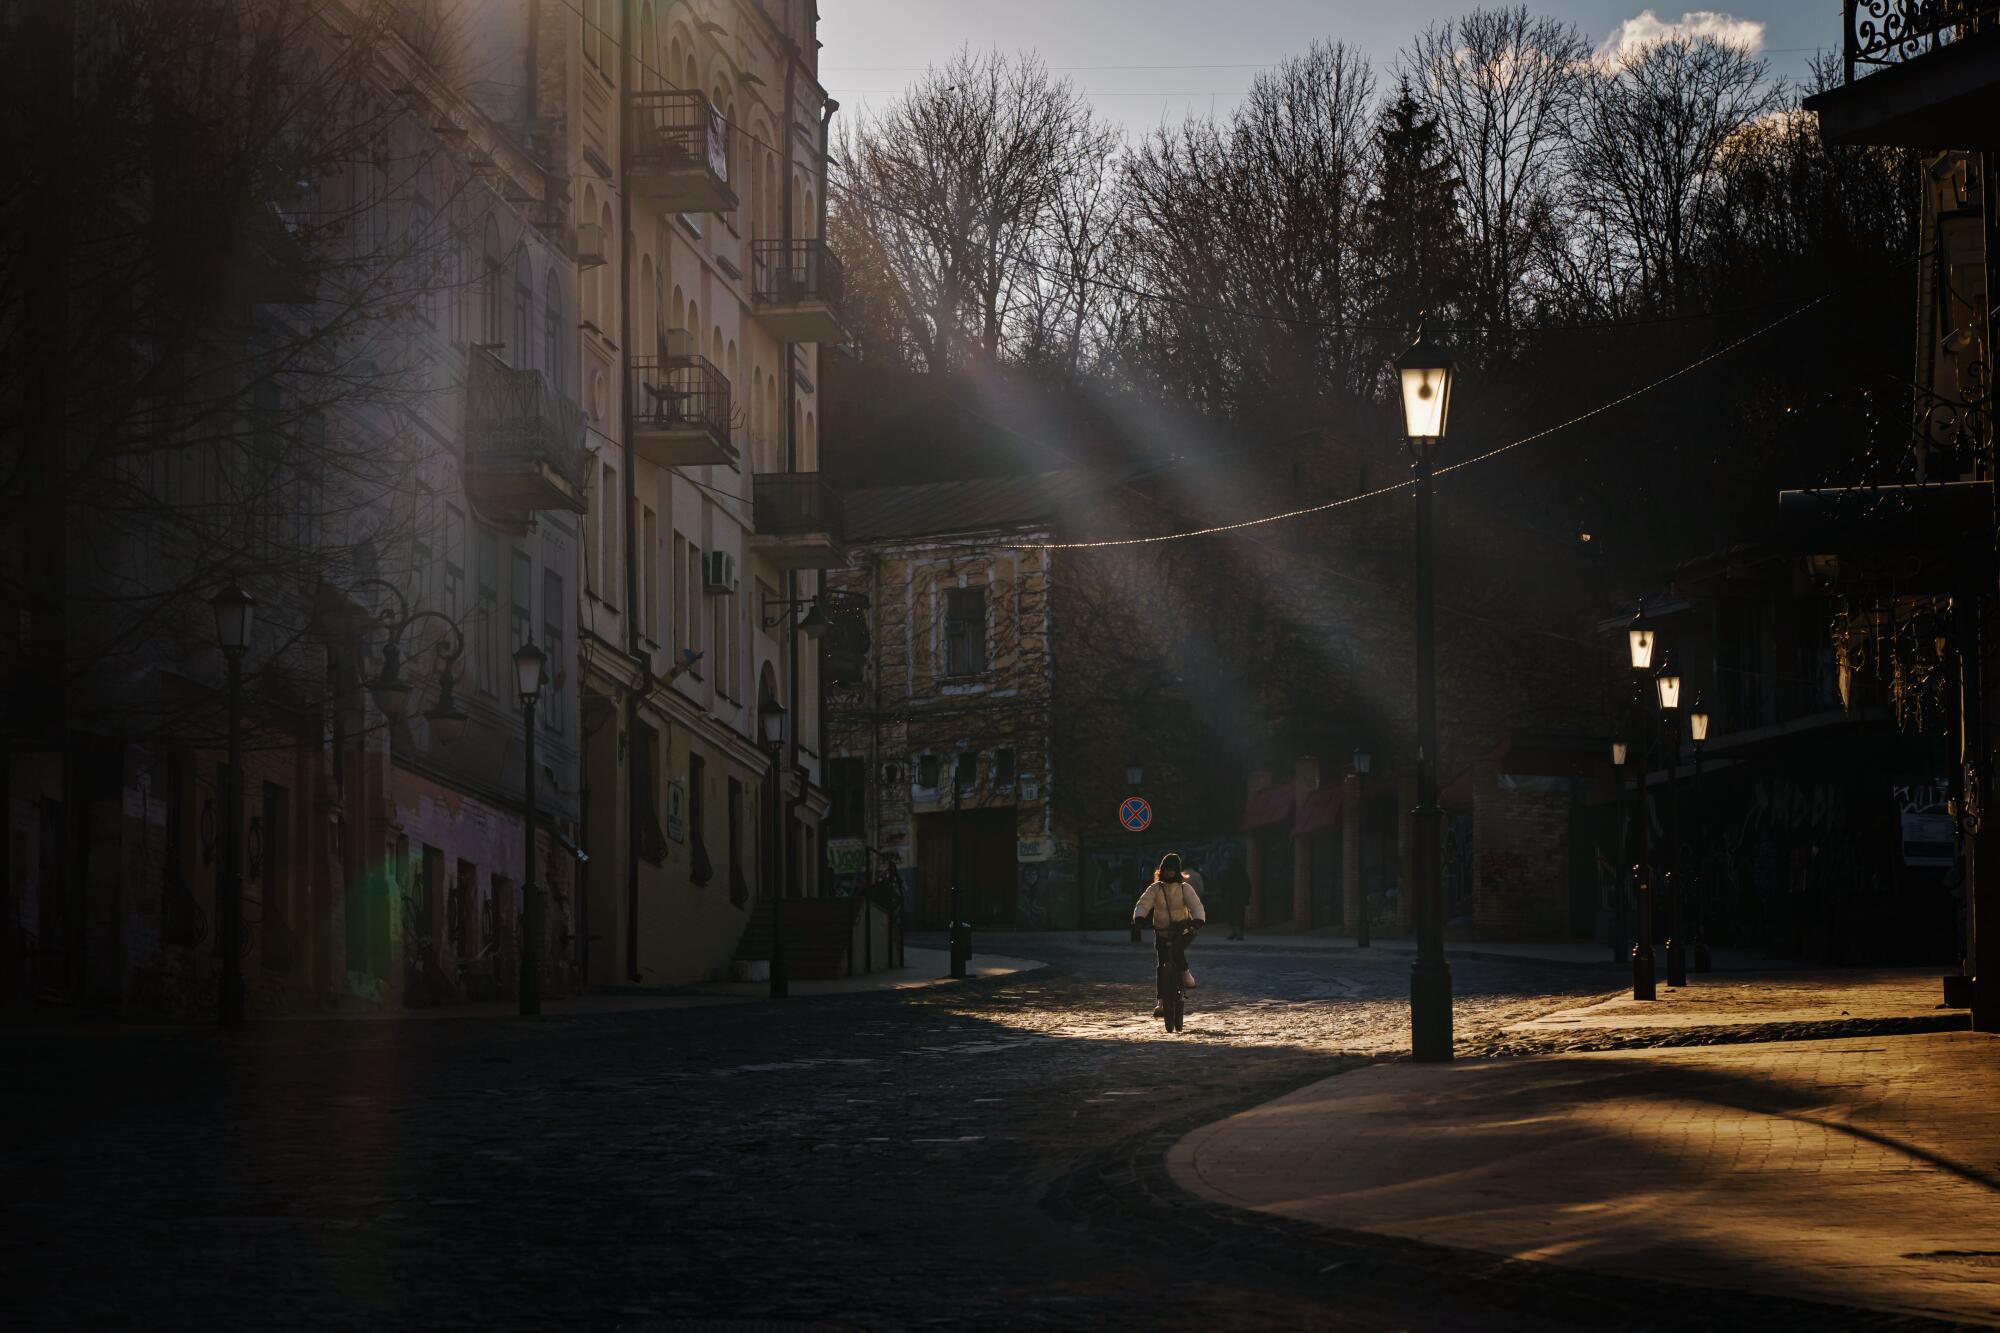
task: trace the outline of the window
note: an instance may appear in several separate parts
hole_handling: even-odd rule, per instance
[[[633,779],[638,849],[640,857],[656,865],[663,864],[667,853],[666,839],[659,826],[660,791],[658,781],[662,763],[658,731],[641,722],[638,729],[638,743],[634,750],[634,772]]]
[[[701,572],[701,548],[692,542],[684,543],[687,551],[683,604],[679,618],[684,637],[682,646],[685,651],[702,652],[701,629],[701,611],[703,598]],[[698,677],[705,674],[699,667],[691,672]]]
[[[617,592],[623,575],[619,552],[620,516],[623,512],[622,492],[619,488],[620,479],[616,468],[607,465],[604,469],[604,487],[600,526],[603,544],[602,580],[598,586],[599,595],[606,604],[618,606]]]
[[[431,203],[424,193],[418,192],[411,197],[408,232],[405,241],[406,248],[414,258],[411,284],[416,293],[415,312],[425,326],[435,328],[437,313],[437,292],[436,275],[429,270],[433,254],[428,233],[432,222]]]
[[[921,788],[936,789],[939,785],[941,773],[941,760],[939,755],[926,753],[918,756],[916,785]]]
[[[977,782],[977,752],[967,750],[958,752],[954,757],[954,785],[960,793],[968,793],[975,789]]]
[[[566,392],[569,381],[565,359],[562,354],[561,321],[561,290],[557,273],[553,267],[546,273],[543,316],[543,367],[551,385],[559,392]]]
[[[1013,787],[1015,779],[1016,758],[1014,748],[1004,747],[993,751],[993,784],[996,789],[1006,790]]]
[[[739,907],[748,901],[749,888],[743,873],[743,840],[744,788],[742,782],[732,777],[728,782],[727,823],[730,901]]]
[[[866,760],[858,757],[837,757],[828,761],[827,786],[831,802],[825,830],[828,837],[860,837],[865,833]]]
[[[690,846],[690,881],[697,885],[705,885],[713,879],[713,867],[705,848],[705,764],[702,758],[690,751],[688,758],[687,820]]]
[[[505,336],[502,306],[502,259],[498,226],[489,216],[484,225],[479,280],[480,318],[480,341],[489,345],[501,344]]]
[[[566,712],[563,699],[566,628],[566,611],[560,574],[553,570],[543,570],[544,628],[542,646],[547,654],[548,670],[544,716],[547,729],[555,735],[565,734]]]
[[[477,592],[478,602],[474,617],[474,653],[477,683],[481,692],[492,698],[499,692],[499,652],[497,626],[498,608],[498,536],[483,527],[478,532]]]
[[[658,572],[661,561],[657,516],[652,508],[641,506],[642,524],[640,556],[643,597],[641,611],[641,633],[648,639],[657,644],[659,636],[659,603]]]
[[[598,556],[598,543],[600,531],[603,525],[602,510],[607,501],[604,488],[602,464],[593,456],[588,474],[583,539],[584,588],[587,595],[602,598],[602,573]]]
[[[712,627],[710,641],[713,646],[712,678],[719,694],[727,698],[734,698],[731,683],[732,662],[729,643],[729,620],[735,599],[725,594],[714,594],[709,597],[712,615]]]
[[[519,647],[532,637],[532,589],[533,561],[527,552],[515,547],[512,562],[510,636],[510,649]]]
[[[524,250],[517,258],[514,299],[514,333],[508,359],[513,368],[525,370],[534,368],[533,305],[532,275],[527,255]]]
[[[945,676],[977,675],[986,669],[986,604],[984,588],[959,588],[946,591],[944,628]]]
[[[459,506],[447,503],[445,510],[442,569],[442,611],[455,622],[460,617],[463,603],[465,514]]]
[[[687,566],[691,555],[688,543],[677,533],[672,540],[672,587],[678,602],[672,617],[673,648],[677,654],[691,646],[686,622],[689,604],[685,591],[688,586]]]

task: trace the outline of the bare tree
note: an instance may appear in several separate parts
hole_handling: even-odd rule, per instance
[[[1460,18],[1428,27],[1403,56],[1411,89],[1424,112],[1437,125],[1447,159],[1461,184],[1469,255],[1470,312],[1490,350],[1504,356],[1513,350],[1508,333],[1532,301],[1541,239],[1551,223],[1553,199],[1559,187],[1566,122],[1575,102],[1588,47],[1573,25],[1531,15],[1526,7],[1475,10]]]
[[[852,124],[841,140],[835,231],[848,247],[849,266],[875,269],[858,277],[865,305],[872,296],[876,319],[892,318],[898,346],[926,370],[952,369],[972,357],[999,358],[1015,353],[1032,334],[1045,346],[1049,322],[1078,324],[1076,264],[1094,264],[1102,254],[1102,204],[1094,184],[1102,178],[1119,140],[1071,82],[1053,78],[1038,57],[966,52],[924,76],[884,114]]]
[[[1576,113],[1567,125],[1566,169],[1573,197],[1588,223],[1583,233],[1595,241],[1609,308],[1681,311],[1690,301],[1704,212],[1704,198],[1717,177],[1725,144],[1780,104],[1781,92],[1765,82],[1765,65],[1744,48],[1704,36],[1674,36],[1594,61],[1582,77]]]
[[[1259,415],[1267,408],[1301,410],[1316,418],[1315,402],[1370,391],[1375,356],[1356,335],[1368,304],[1370,257],[1362,223],[1374,172],[1373,74],[1362,55],[1341,43],[1322,43],[1258,77],[1227,126],[1195,119],[1156,131],[1133,155],[1124,174],[1124,209],[1132,233],[1127,247],[1135,285],[1163,299],[1143,302],[1125,357],[1136,373],[1219,412]]]

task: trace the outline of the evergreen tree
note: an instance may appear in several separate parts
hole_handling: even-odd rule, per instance
[[[1426,115],[1405,77],[1381,111],[1376,128],[1378,162],[1374,187],[1363,209],[1367,248],[1375,259],[1367,322],[1396,329],[1414,329],[1418,312],[1429,309],[1435,321],[1448,322],[1462,313],[1466,288],[1465,230],[1460,211],[1461,181],[1450,165],[1436,120]]]

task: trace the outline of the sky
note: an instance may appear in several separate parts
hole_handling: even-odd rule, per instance
[[[1194,114],[1227,114],[1260,69],[1301,51],[1315,38],[1336,38],[1360,47],[1386,77],[1400,49],[1424,26],[1474,7],[1469,0],[820,0],[821,81],[849,114],[886,105],[929,64],[943,63],[962,45],[1033,51],[1088,93],[1101,112],[1136,138],[1161,122]],[[1647,35],[1683,21],[1752,39],[1780,77],[1801,77],[1812,48],[1839,46],[1839,0],[1737,0],[1720,8],[1689,11],[1683,4],[1649,5],[1628,0],[1539,0],[1530,10],[1575,23],[1595,45]]]

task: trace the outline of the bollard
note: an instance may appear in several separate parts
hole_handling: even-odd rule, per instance
[[[951,918],[949,940],[950,974],[953,978],[963,978],[966,974],[966,965],[970,952],[969,928],[963,919],[962,892],[958,885],[954,884],[950,892]]]

